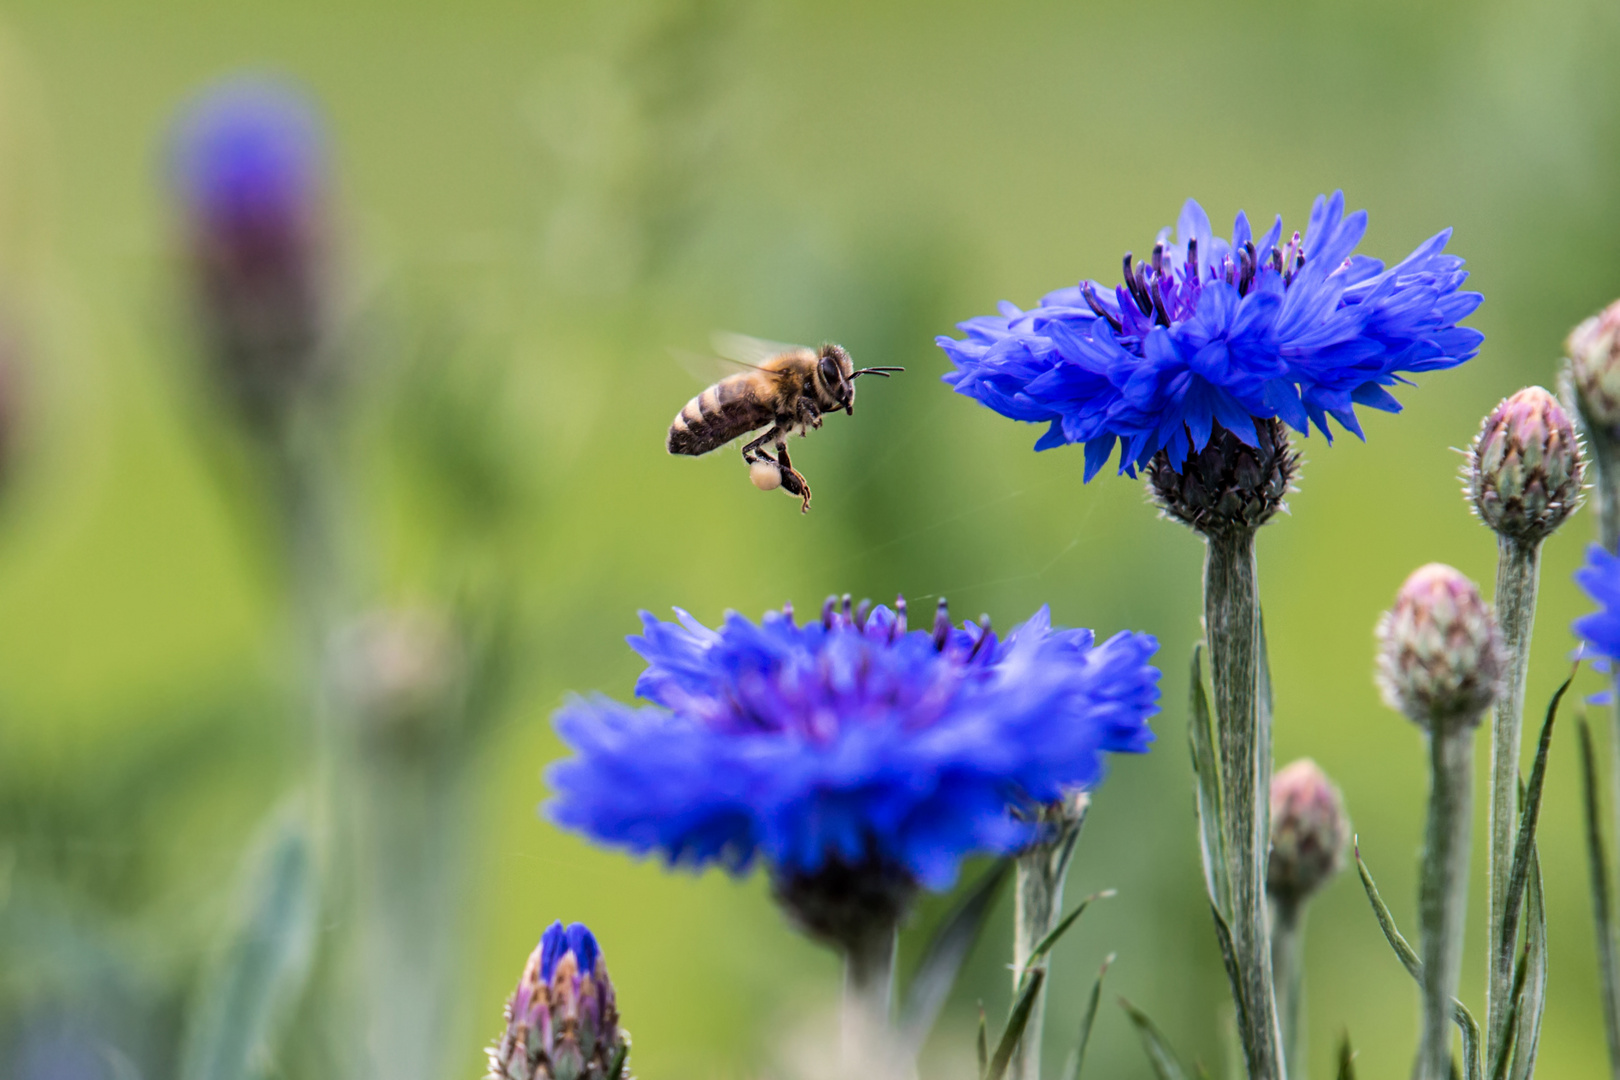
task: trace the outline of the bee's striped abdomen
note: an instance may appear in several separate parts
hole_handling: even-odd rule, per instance
[[[673,421],[668,433],[667,448],[671,454],[698,455],[708,453],[740,435],[764,425],[772,419],[773,413],[760,402],[752,387],[750,375],[740,374],[718,382],[690,400]]]

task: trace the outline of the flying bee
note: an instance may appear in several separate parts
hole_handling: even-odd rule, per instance
[[[676,417],[668,430],[667,449],[672,454],[698,456],[711,452],[734,439],[764,427],[768,430],[741,448],[752,482],[764,491],[780,487],[801,499],[801,512],[807,512],[812,496],[806,477],[793,467],[786,446],[787,437],[821,427],[824,414],[843,410],[852,416],[855,397],[854,379],[866,374],[884,375],[905,370],[900,367],[855,368],[846,349],[830,342],[817,349],[791,346],[767,346],[763,343],[729,336],[723,340],[732,347],[774,352],[755,364],[731,357],[748,369],[725,377],[691,399]],[[774,445],[774,458],[766,447]]]

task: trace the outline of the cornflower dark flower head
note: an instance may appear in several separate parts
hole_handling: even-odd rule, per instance
[[[173,184],[183,219],[184,239],[205,340],[227,388],[256,420],[272,414],[314,373],[325,316],[324,257],[327,245],[325,153],[315,108],[297,91],[269,80],[241,79],[225,83],[201,96],[181,118],[173,151]]]
[[[531,955],[505,1010],[507,1029],[489,1050],[488,1080],[616,1080],[624,1074],[629,1045],[628,1035],[620,1028],[615,993],[598,944],[589,929],[577,922],[566,927],[559,921],[550,926]]]
[[[572,701],[557,714],[556,727],[576,755],[551,768],[553,820],[605,844],[695,867],[717,864],[738,873],[763,860],[780,900],[803,929],[826,942],[845,945],[870,921],[897,920],[918,885],[939,890],[953,883],[963,858],[975,852],[1006,853],[1031,842],[1036,826],[1022,811],[1100,782],[1105,752],[1143,753],[1154,738],[1146,722],[1157,710],[1159,672],[1148,663],[1158,644],[1148,635],[1123,632],[1098,645],[1090,630],[1052,628],[1045,607],[1002,639],[984,622],[952,626],[943,600],[931,629],[908,630],[906,605],[851,608],[847,595],[840,604],[830,597],[819,619],[800,625],[790,607],[756,623],[732,612],[713,630],[679,609],[674,624],[643,613],[643,633],[628,642],[648,662],[635,691],[653,705],[638,709],[600,696]]]
[[[1443,253],[1451,230],[1435,234],[1395,267],[1353,252],[1366,230],[1366,211],[1345,214],[1342,192],[1317,198],[1306,231],[1284,240],[1282,218],[1256,238],[1244,213],[1238,213],[1230,240],[1214,236],[1204,209],[1189,199],[1180,214],[1174,242],[1165,228],[1145,261],[1124,255],[1123,283],[1111,289],[1092,280],[1048,294],[1029,312],[1003,302],[999,313],[959,324],[966,337],[937,339],[957,369],[943,377],[954,389],[1013,419],[1049,424],[1036,450],[1082,442],[1088,481],[1120,447],[1119,470],[1132,475],[1161,452],[1175,472],[1224,428],[1247,446],[1257,447],[1256,421],[1280,420],[1305,435],[1313,425],[1331,440],[1329,417],[1360,437],[1356,404],[1396,412],[1401,406],[1386,388],[1415,373],[1453,367],[1476,355],[1483,336],[1457,323],[1479,306],[1481,295],[1460,290],[1466,276],[1461,258]]]

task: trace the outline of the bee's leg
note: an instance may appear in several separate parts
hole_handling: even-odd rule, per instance
[[[782,475],[782,486],[788,491],[801,497],[801,513],[808,512],[811,500],[811,491],[807,479],[793,467],[783,438],[778,440],[776,444],[777,455],[776,460]]]
[[[802,399],[799,405],[799,413],[798,420],[803,428],[821,428],[823,421],[821,411],[814,403]]]
[[[769,454],[761,449],[765,444],[774,440],[780,445],[783,435],[781,428],[774,425],[762,435],[741,448],[742,457],[746,463],[751,465],[761,460],[770,460]]]

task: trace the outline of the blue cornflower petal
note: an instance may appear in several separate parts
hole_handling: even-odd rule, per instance
[[[1255,242],[1247,215],[1237,214],[1230,241],[1214,236],[1206,213],[1190,199],[1178,217],[1173,245],[1164,229],[1151,258],[1136,266],[1125,284],[1113,289],[1091,281],[1049,294],[1030,312],[1004,303],[1001,317],[981,317],[959,325],[966,339],[937,339],[956,369],[943,377],[955,390],[1010,418],[1049,425],[1035,448],[1042,450],[1069,443],[1085,443],[1087,481],[1119,446],[1119,471],[1132,474],[1162,450],[1176,468],[1210,441],[1216,423],[1248,442],[1253,421],[1276,418],[1307,435],[1313,426],[1331,441],[1330,420],[1361,438],[1355,405],[1398,412],[1398,404],[1387,388],[1416,373],[1454,367],[1476,355],[1484,336],[1459,324],[1483,299],[1461,289],[1467,277],[1461,258],[1443,253],[1451,230],[1437,233],[1393,268],[1354,252],[1368,227],[1365,210],[1346,214],[1342,192],[1316,198],[1306,230],[1284,243],[1281,217]]]
[[[730,613],[716,631],[684,615],[673,625],[643,614],[643,633],[630,641],[648,663],[636,691],[653,705],[637,708],[601,697],[571,699],[556,715],[556,729],[574,753],[547,774],[557,796],[547,809],[553,820],[605,844],[695,867],[717,864],[739,873],[761,858],[776,875],[814,873],[830,860],[853,863],[874,857],[932,889],[950,885],[963,858],[976,852],[1007,853],[1029,841],[1032,826],[1015,811],[1100,782],[1105,753],[1144,753],[1154,738],[1146,723],[1158,708],[1157,670],[1148,663],[1158,644],[1149,636],[1124,632],[1098,645],[1089,631],[1054,629],[1044,608],[1003,639],[976,623],[907,631],[902,609],[877,608],[862,617],[830,605],[819,620],[799,625],[790,614],[770,614],[757,623]]]

